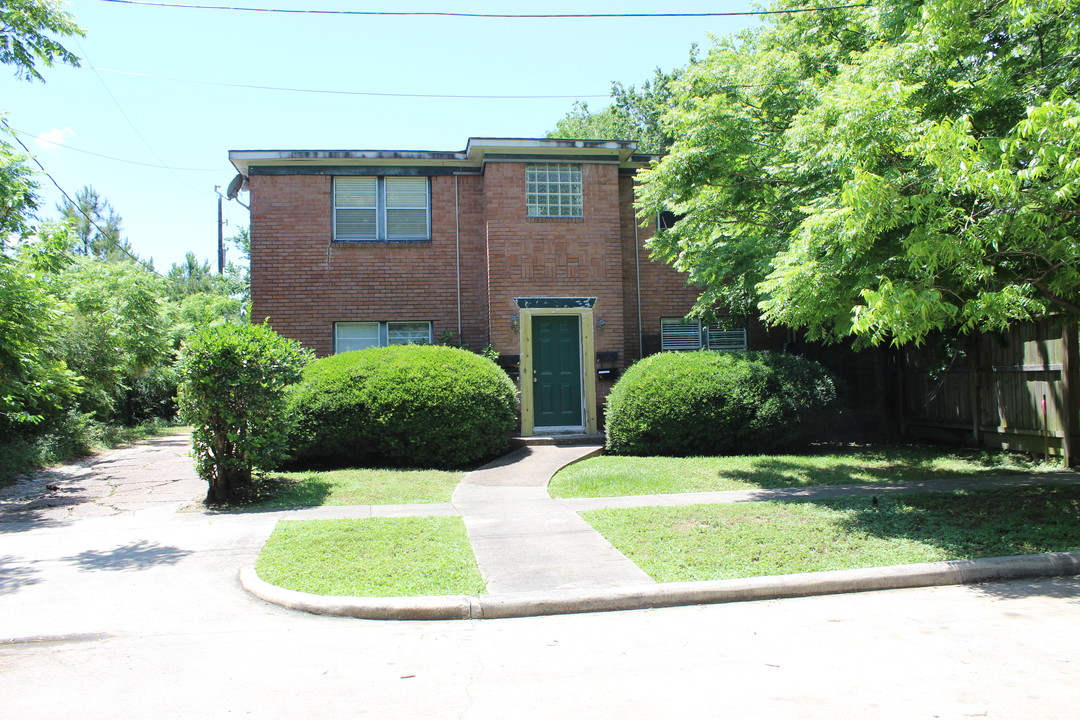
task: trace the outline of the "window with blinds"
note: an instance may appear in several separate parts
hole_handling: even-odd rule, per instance
[[[405,177],[345,176],[334,178],[334,239],[340,241],[410,241],[430,239],[430,201],[429,180],[425,177]]]
[[[690,351],[704,349],[723,351],[739,351],[748,349],[746,328],[724,329],[703,326],[699,321],[682,318],[661,318],[661,351]]]

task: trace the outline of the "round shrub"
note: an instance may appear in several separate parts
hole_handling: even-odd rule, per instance
[[[836,388],[833,378],[820,364],[794,355],[771,352],[720,353],[713,351],[663,353],[647,357],[630,367],[614,387],[607,400],[606,449],[615,454],[684,456],[758,453],[792,446],[809,440],[835,402]]]
[[[516,423],[517,403],[516,388],[503,371],[491,361],[466,350],[444,346],[406,345],[374,348],[338,354],[318,360],[306,367],[301,382],[293,388],[290,406],[298,424],[294,433],[294,457],[303,464],[384,465],[442,468],[458,467],[505,451]]]

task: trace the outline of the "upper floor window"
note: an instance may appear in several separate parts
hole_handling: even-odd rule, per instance
[[[700,321],[681,318],[661,318],[661,350],[666,351],[683,351],[705,349],[724,351],[747,350],[746,328],[726,329],[713,328],[701,325]]]
[[[432,343],[431,322],[338,322],[334,324],[334,335],[335,353],[345,352],[373,347],[402,344],[428,344]]]
[[[405,241],[430,239],[429,180],[425,177],[410,177],[343,176],[334,178],[334,239],[341,241]]]
[[[580,165],[561,163],[526,164],[526,193],[527,217],[583,217],[581,169]]]

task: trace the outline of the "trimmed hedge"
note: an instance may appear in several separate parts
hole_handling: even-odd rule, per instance
[[[629,368],[607,398],[606,449],[613,454],[633,455],[697,456],[759,453],[794,446],[809,440],[836,402],[836,386],[833,377],[818,363],[794,355],[771,352],[722,353],[710,351],[663,353],[647,357]]]
[[[291,393],[290,408],[297,422],[293,437],[294,458],[300,463],[364,466],[386,465],[425,468],[455,468],[504,452],[516,423],[517,395],[515,386],[495,363],[470,351],[444,346],[406,345],[366,349],[334,355],[311,363]]]

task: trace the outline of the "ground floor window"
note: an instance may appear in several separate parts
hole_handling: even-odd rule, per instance
[[[661,318],[661,351],[689,351],[701,349],[709,349],[721,351],[738,351],[747,349],[746,328],[724,329],[704,326],[697,320],[688,320],[684,318]]]
[[[402,322],[395,321],[391,322],[338,322],[334,324],[335,353],[344,352],[372,347],[407,344],[427,344],[432,342],[431,323],[426,321],[421,322],[413,321]]]

